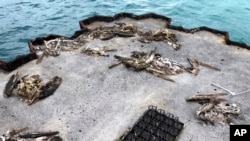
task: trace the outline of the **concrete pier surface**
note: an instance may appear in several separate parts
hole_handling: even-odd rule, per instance
[[[176,140],[179,141],[229,141],[229,125],[216,125],[206,124],[196,118],[196,111],[200,106],[199,104],[186,102],[185,98],[192,95],[196,94],[224,92],[225,91],[210,85],[213,83],[219,84],[236,93],[249,90],[250,51],[248,49],[237,46],[225,44],[225,36],[205,31],[197,31],[192,34],[177,30],[169,29],[169,31],[175,34],[178,41],[181,45],[180,49],[176,51],[168,44],[163,41],[147,43],[142,43],[138,41],[138,37],[115,37],[109,40],[91,39],[86,39],[87,41],[83,46],[76,50],[65,52],[61,51],[59,56],[55,57],[44,57],[41,63],[36,64],[36,60],[31,61],[19,67],[11,72],[0,72],[0,88],[1,92],[0,101],[0,133],[2,134],[12,128],[29,127],[29,131],[59,131],[62,138],[66,141],[114,141],[119,139],[128,129],[132,127],[137,120],[150,105],[154,105],[179,117],[180,121],[186,125]],[[117,61],[113,58],[114,55],[129,56],[132,51],[141,51],[148,52],[156,47],[161,56],[172,58],[188,67],[189,65],[187,58],[192,57],[217,67],[221,69],[221,71],[201,67],[197,76],[188,73],[184,73],[169,77],[175,81],[175,83],[164,80],[144,71],[137,72],[127,69],[123,64],[109,70],[108,67]],[[62,77],[62,83],[53,95],[35,103],[30,106],[16,97],[3,98],[3,90],[11,75],[17,72],[22,75],[28,75],[39,74],[44,80],[48,80],[57,75]],[[92,22],[85,26],[92,28],[99,26],[112,26],[116,22],[130,23],[145,31],[165,29],[169,23],[163,19],[151,18],[147,18],[139,20],[124,17],[111,22],[98,21]],[[225,96],[229,101],[238,105],[241,109],[241,118],[233,120],[233,124],[250,124],[250,92],[241,95],[231,96]],[[90,47],[103,47],[105,46],[117,49],[115,52],[109,52],[109,57],[95,57],[80,53],[83,48]]]

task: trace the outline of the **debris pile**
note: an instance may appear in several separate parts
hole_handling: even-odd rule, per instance
[[[44,45],[36,46],[36,50],[44,50],[45,55],[56,56],[58,56],[59,55],[61,50],[66,51],[70,51],[76,49],[77,49],[82,45],[77,42],[73,40],[65,39],[61,37],[62,38],[57,38],[52,40],[46,41],[44,41]]]
[[[181,131],[184,125],[183,123],[179,121],[178,117],[175,117],[174,115],[170,113],[166,113],[165,111],[161,109],[157,109],[157,107],[155,106],[149,106],[149,108],[143,115],[136,123],[133,127],[126,135],[122,136],[120,140],[123,141],[150,141],[148,140],[153,141],[153,140],[158,141],[174,141],[178,135]]]
[[[240,114],[240,109],[236,104],[232,104],[227,101],[226,99],[219,98],[217,97],[228,95],[225,93],[216,93],[214,94],[200,94],[188,97],[186,100],[189,101],[197,102],[202,105],[197,111],[196,114],[198,118],[204,121],[210,122],[210,123],[214,124],[218,123],[222,124],[227,123],[231,123],[233,119],[234,118],[238,117]]]
[[[166,29],[164,29],[153,31],[145,32],[145,33],[132,24],[128,23],[115,23],[115,25],[110,27],[104,27],[100,26],[94,29],[89,29],[89,31],[79,36],[78,38],[80,38],[87,39],[85,38],[95,39],[108,40],[113,38],[117,36],[120,37],[133,37],[138,36],[141,37],[137,40],[143,43],[149,43],[153,41],[165,41],[170,45],[176,50],[177,50],[180,48],[180,44],[176,41],[178,41],[175,34],[170,32]]]
[[[72,51],[76,49],[77,49],[85,44],[85,40],[80,39],[76,38],[75,40],[64,38],[66,37],[60,37],[52,40],[48,40],[48,41],[43,40],[43,44],[41,45],[33,45],[34,48],[36,52],[42,52],[42,55],[38,58],[37,63],[40,63],[45,55],[47,57],[50,56],[56,56],[60,55],[60,52],[63,51]]]
[[[83,45],[84,45],[86,41],[85,40],[81,40],[77,38],[73,40],[72,39],[68,39],[63,37],[60,37],[52,40],[46,41],[45,40],[43,45],[39,45],[35,46],[35,48],[37,51],[40,50],[44,50],[49,51],[48,54],[52,56],[56,56],[59,55],[61,50],[64,51],[70,51],[76,49],[77,49]]]
[[[124,57],[116,55],[113,57],[118,60],[118,63],[112,65],[108,68],[112,68],[120,64],[124,64],[127,67],[136,71],[146,70],[147,72],[151,73],[156,76],[162,78],[162,79],[174,82],[175,81],[171,79],[167,76],[171,75],[174,75],[179,74],[183,72],[188,72],[192,74],[197,75],[200,69],[199,67],[200,65],[213,69],[220,71],[219,70],[218,68],[197,60],[193,58],[188,58],[188,60],[191,65],[190,67],[186,67],[170,58],[165,58],[160,55],[161,54],[156,54],[156,47],[155,49],[147,53],[143,52],[133,51],[131,57]]]
[[[116,49],[109,49],[108,47],[104,46],[105,47],[100,47],[90,48],[88,47],[81,50],[81,53],[87,54],[87,55],[96,57],[100,56],[104,56],[109,57],[109,54],[108,56],[107,52],[116,51],[118,50]]]
[[[154,41],[165,41],[170,45],[176,50],[178,50],[180,48],[180,44],[176,42],[178,41],[175,34],[170,32],[166,29],[160,29],[162,30],[152,31],[144,33],[143,37],[139,39],[140,42],[147,43]]]
[[[0,137],[0,141],[61,141],[63,140],[59,135],[58,137],[59,132],[56,131],[52,132],[41,132],[25,133],[20,133],[27,129],[27,127],[24,128],[14,129],[9,130],[1,136]]]
[[[144,32],[132,24],[128,23],[115,23],[114,26],[106,27],[99,26],[99,27],[92,29],[88,29],[80,34],[76,38],[58,37],[54,39],[48,40],[40,40],[39,38],[39,44],[33,45],[32,46],[35,51],[42,54],[38,56],[37,64],[41,62],[44,56],[48,57],[49,56],[59,56],[61,51],[72,51],[81,47],[86,43],[86,39],[95,39],[108,40],[113,38],[117,36],[120,37],[132,37],[139,36],[138,41],[142,42],[143,43],[149,43],[153,41],[165,41],[170,45],[176,50],[180,49],[180,44],[176,41],[178,41],[175,34],[170,32],[166,29],[163,29],[155,31]],[[86,53],[87,55],[100,56],[108,56],[105,51],[114,51],[112,50],[108,50],[105,48],[86,48],[82,50],[82,53]]]
[[[4,94],[5,97],[9,97],[13,95],[16,96],[20,97],[26,101],[29,105],[35,102],[36,100],[44,98],[49,96],[53,94],[55,90],[59,87],[63,79],[57,76],[53,77],[50,81],[44,84],[43,80],[40,77],[40,75],[34,75],[30,76],[26,75],[22,77],[19,76],[18,71],[17,73],[12,75],[7,83],[5,87]]]
[[[94,29],[89,29],[89,31],[84,34],[80,35],[80,38],[85,38],[96,39],[107,40],[112,39],[112,38],[117,36],[120,37],[133,37],[137,35],[141,35],[142,33],[142,31],[138,29],[138,28],[131,24],[127,23],[115,23],[115,25],[113,26],[108,27],[104,27],[100,26]]]

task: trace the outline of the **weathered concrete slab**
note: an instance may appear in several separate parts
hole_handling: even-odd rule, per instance
[[[137,41],[137,37],[127,38],[116,37],[110,40],[104,41],[97,39],[91,40],[90,38],[85,45],[77,50],[69,52],[61,52],[60,56],[44,58],[40,64],[36,64],[34,60],[22,66],[10,73],[0,73],[0,89],[3,90],[6,83],[12,74],[18,72],[23,75],[40,74],[42,78],[48,80],[57,75],[62,77],[63,81],[61,85],[53,95],[30,106],[14,97],[8,98],[0,97],[0,134],[11,128],[29,126],[30,130],[41,131],[55,130],[60,131],[60,135],[67,141],[113,141],[118,139],[128,128],[132,126],[147,108],[150,105],[155,105],[162,109],[179,117],[181,121],[186,124],[177,141],[199,141],[212,140],[216,141],[229,140],[229,125],[205,125],[195,117],[195,112],[199,106],[198,104],[185,102],[185,97],[199,93],[203,93],[222,92],[223,91],[210,85],[213,83],[218,83],[235,92],[240,92],[249,89],[250,51],[246,49],[235,46],[224,45],[222,37],[206,31],[202,31],[191,34],[169,29],[176,35],[179,42],[182,46],[180,50],[176,51],[169,45],[164,42],[154,42],[146,44]],[[170,77],[177,82],[175,83],[163,80],[145,72],[136,72],[126,69],[123,65],[108,70],[108,66],[116,62],[112,56],[115,55],[129,56],[131,51],[149,51],[157,47],[157,52],[162,54],[165,57],[170,57],[188,66],[187,57],[193,57],[218,67],[222,70],[216,71],[202,67],[200,73],[196,76],[186,73]],[[244,118],[233,122],[236,124],[250,124],[250,92],[246,94],[227,98],[241,107]],[[146,30],[152,30],[164,28],[168,24],[160,20],[133,20],[125,17],[117,22],[128,22]],[[104,46],[118,48],[118,52],[111,52],[109,57],[92,57],[79,52],[85,47],[102,47]],[[94,24],[101,25],[105,22]]]

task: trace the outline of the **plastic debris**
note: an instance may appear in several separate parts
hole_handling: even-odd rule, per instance
[[[139,119],[128,133],[121,138],[121,141],[174,141],[182,129],[184,125],[183,123],[179,121],[179,118],[170,113],[168,113],[161,109],[157,109],[157,107],[155,106],[149,106],[148,110],[144,112],[143,116],[139,118]]]

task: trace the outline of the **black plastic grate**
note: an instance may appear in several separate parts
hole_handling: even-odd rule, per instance
[[[155,106],[149,106],[148,110],[144,112],[143,116],[139,119],[130,131],[124,136],[123,137],[122,141],[174,141],[182,129],[184,125],[183,123],[179,121],[179,118],[170,113],[166,113],[165,111],[161,109],[157,109],[157,107]]]

